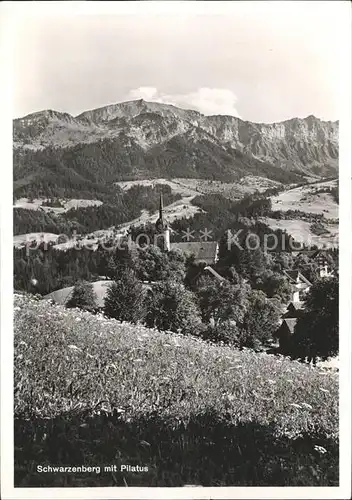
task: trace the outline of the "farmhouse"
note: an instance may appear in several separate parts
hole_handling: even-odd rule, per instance
[[[289,351],[290,346],[295,327],[299,318],[303,316],[304,312],[304,302],[290,302],[287,307],[286,311],[282,317],[283,321],[278,329],[273,335],[274,338],[278,339],[280,348],[280,351],[284,353]]]

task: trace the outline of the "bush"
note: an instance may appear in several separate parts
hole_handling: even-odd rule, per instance
[[[198,334],[204,339],[216,343],[223,343],[235,346],[239,346],[239,336],[240,332],[238,326],[234,322],[230,321],[226,321],[220,324],[213,324],[203,325],[203,329]]]
[[[326,228],[322,223],[312,223],[310,227],[311,232],[316,235],[328,234],[329,232]]]
[[[286,277],[279,273],[269,271],[256,279],[255,288],[261,290],[270,298],[276,297],[280,299],[283,303],[287,303],[291,299],[292,293],[291,287]]]

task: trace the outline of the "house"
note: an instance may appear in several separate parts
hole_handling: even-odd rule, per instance
[[[206,266],[202,268],[201,268],[198,273],[194,276],[190,278],[190,283],[195,284],[197,284],[198,280],[202,277],[204,276],[208,276],[221,283],[227,282],[228,280],[222,276],[210,266]]]
[[[282,316],[282,322],[280,326],[273,336],[275,338],[279,341],[279,348],[281,353],[289,353],[292,343],[292,339],[294,332],[298,319],[302,317],[304,313],[304,302],[290,302],[287,307],[286,312]]]
[[[206,266],[202,271],[213,277],[219,281],[221,282],[226,281],[227,281],[226,278],[225,278],[218,273],[210,266]]]
[[[287,318],[283,320],[281,325],[278,329],[273,335],[274,338],[278,339],[281,353],[285,353],[289,352],[291,346],[292,338],[296,324],[297,324],[297,318]]]
[[[306,294],[310,289],[312,285],[308,279],[304,277],[302,273],[298,270],[290,270],[288,271],[284,271],[284,274],[288,280],[291,286],[292,296],[291,301],[294,303],[300,302],[304,300]]]

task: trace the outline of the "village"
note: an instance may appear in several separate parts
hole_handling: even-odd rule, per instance
[[[295,251],[291,253],[292,263],[290,269],[284,269],[282,274],[289,287],[289,293],[285,301],[280,302],[281,313],[278,326],[272,333],[272,342],[270,346],[270,351],[289,355],[292,350],[291,344],[297,322],[304,314],[305,308],[305,299],[313,285],[305,275],[305,266],[308,271],[314,262],[316,277],[322,279],[328,279],[336,276],[332,263],[327,251],[323,249]],[[228,283],[229,279],[222,275],[216,270],[219,259],[219,243],[215,241],[194,241],[186,241],[170,242],[170,234],[174,233],[165,217],[162,194],[160,194],[159,209],[159,216],[156,221],[154,237],[150,244],[156,246],[167,254],[171,251],[181,252],[184,257],[192,259],[192,264],[197,267],[197,271],[192,278],[192,284],[196,284],[201,277],[207,277],[219,284]],[[106,294],[113,281],[102,276],[97,280],[91,283],[93,293],[96,299],[96,312],[103,312]],[[65,305],[72,300],[75,286],[71,286],[49,293],[43,297],[56,304]],[[118,239],[119,245],[127,244],[130,251],[135,247],[146,248],[146,242],[140,246],[139,242],[143,241],[143,233],[139,234],[136,241],[132,241],[132,227],[125,232],[125,236]],[[150,280],[141,280],[142,289],[150,291],[160,282]],[[308,262],[295,269],[296,262],[301,262],[303,258]],[[139,227],[141,231],[147,226],[143,225]],[[190,239],[186,232],[184,239]]]

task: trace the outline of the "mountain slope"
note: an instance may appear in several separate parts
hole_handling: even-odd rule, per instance
[[[63,189],[70,187],[75,190],[111,190],[111,183],[122,180],[164,176],[177,177],[192,177],[230,181],[235,181],[244,175],[253,174],[284,182],[296,182],[304,175],[328,176],[336,175],[338,160],[338,122],[324,122],[312,116],[302,119],[297,118],[274,124],[257,124],[243,121],[231,116],[205,116],[193,110],[185,110],[169,105],[138,100],[108,106],[85,112],[75,117],[68,114],[49,110],[36,113],[14,120],[14,176],[16,196],[25,195],[32,191],[36,194],[47,193],[47,184],[51,186],[58,185]]]

